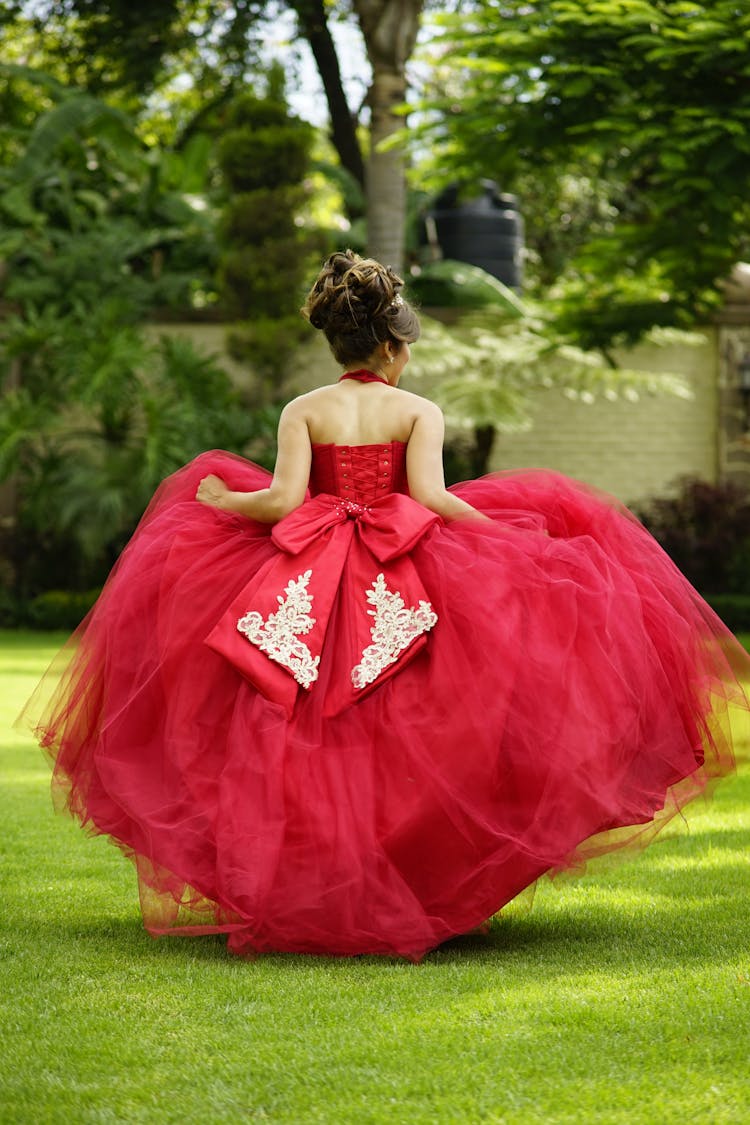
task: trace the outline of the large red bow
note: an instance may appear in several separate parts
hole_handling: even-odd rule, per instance
[[[330,617],[337,597],[347,599],[346,621],[354,625],[341,630],[331,656],[332,666],[324,713],[334,715],[394,674],[420,650],[437,619],[408,552],[441,518],[406,496],[396,492],[365,506],[326,493],[309,500],[273,527],[272,538],[280,550],[241,591],[206,639],[206,643],[229,659],[267,698],[280,704],[291,717],[300,686],[314,691]]]

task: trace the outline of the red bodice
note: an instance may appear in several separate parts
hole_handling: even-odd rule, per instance
[[[389,443],[357,445],[313,444],[310,480],[310,491],[313,496],[323,493],[335,495],[359,504],[368,505],[394,492],[408,494],[406,471],[406,442],[393,441]]]

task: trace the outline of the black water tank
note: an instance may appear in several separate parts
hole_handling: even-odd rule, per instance
[[[482,180],[478,195],[467,197],[460,184],[452,185],[440,194],[427,214],[425,224],[425,241],[439,249],[441,258],[457,260],[478,266],[510,287],[520,290],[522,283],[523,220],[518,209],[517,196],[500,192],[495,181]]]

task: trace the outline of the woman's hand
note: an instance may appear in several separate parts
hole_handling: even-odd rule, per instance
[[[201,480],[196,493],[196,500],[204,504],[218,508],[225,507],[227,497],[230,491],[226,483],[219,477],[212,473]]]
[[[275,471],[269,487],[251,491],[232,491],[220,477],[210,474],[201,480],[196,493],[196,500],[204,504],[243,516],[260,523],[276,524],[304,501],[310,475],[311,455],[311,444],[305,416],[305,396],[287,405],[281,415],[278,432],[278,450]]]

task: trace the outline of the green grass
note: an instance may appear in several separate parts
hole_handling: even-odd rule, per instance
[[[60,640],[49,635],[1,634],[0,667],[2,914],[0,918],[0,1122],[35,1122],[365,1123],[585,1123],[669,1125],[674,1122],[741,1123],[750,1121],[748,1034],[750,1014],[750,770],[721,786],[709,810],[635,860],[607,873],[539,887],[532,910],[497,919],[488,937],[458,939],[417,965],[374,957],[345,960],[279,955],[246,962],[228,957],[221,938],[151,940],[141,929],[133,869],[107,841],[87,838],[72,822],[51,813],[47,766],[39,750],[9,725]]]

